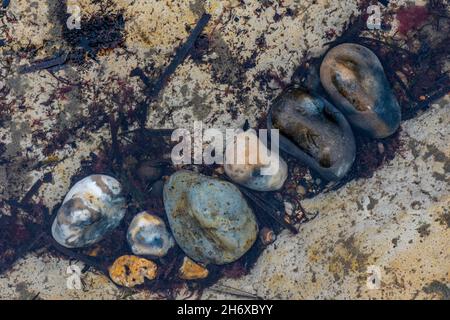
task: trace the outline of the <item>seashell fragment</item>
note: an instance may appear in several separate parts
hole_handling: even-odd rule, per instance
[[[344,177],[351,167],[355,158],[356,148],[353,134],[350,126],[341,112],[323,98],[297,88],[289,88],[276,99],[269,112],[268,119],[268,128],[280,129],[280,148],[303,162],[327,180],[338,180]]]
[[[255,216],[237,187],[231,183],[209,177],[189,171],[182,170],[175,173],[169,178],[164,187],[164,205],[172,233],[177,243],[188,256],[195,261],[205,264],[211,263],[220,265],[232,262],[238,259],[250,249],[257,238],[258,230]]]
[[[126,209],[126,203],[125,199],[122,195],[122,188],[119,182],[114,178],[104,175],[91,175],[76,183],[68,192],[57,214],[52,226],[52,236],[61,245],[68,248],[77,248],[89,246],[101,240],[109,232],[118,226],[125,215]]]
[[[320,68],[320,77],[323,86],[336,106],[344,115],[352,126],[363,133],[374,138],[384,138],[390,136],[398,129],[401,119],[401,109],[392,91],[381,63],[376,55],[366,47],[357,44],[347,43],[337,46],[329,51],[324,58]]]
[[[208,269],[205,268],[196,263],[189,258],[185,257],[179,271],[179,276],[181,279],[188,280],[194,280],[203,279],[207,277],[208,277],[209,273]]]
[[[142,212],[134,217],[128,229],[127,236],[127,240],[133,253],[137,255],[149,255],[159,257],[165,256],[170,248],[175,244],[173,239],[167,230],[164,221],[160,218],[154,215],[152,215],[146,212]]]
[[[109,274],[111,279],[118,285],[130,288],[143,284],[145,281],[145,279],[152,280],[156,278],[157,274],[157,265],[152,261],[134,256],[129,255],[125,255],[118,258],[109,269]]]
[[[259,139],[252,129],[235,135],[236,140],[226,146],[226,160],[224,168],[226,173],[231,180],[248,188],[259,191],[273,191],[281,189],[288,176],[288,168],[286,163],[276,152],[272,151],[268,154],[267,148]],[[274,172],[268,173],[264,173],[264,169],[268,170],[271,165]],[[242,157],[241,162],[237,161],[240,152]],[[236,150],[241,147],[245,150]],[[237,142],[242,138],[242,143]]]
[[[264,227],[260,232],[260,238],[263,245],[267,246],[274,242],[275,242],[276,238],[274,231],[266,227]]]

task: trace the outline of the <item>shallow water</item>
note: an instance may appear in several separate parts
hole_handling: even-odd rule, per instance
[[[68,32],[64,23],[67,17],[63,1],[32,2],[21,0],[12,0],[0,26],[1,37],[7,45],[0,47],[2,57],[0,75],[0,194],[2,216],[14,215],[11,219],[1,219],[9,233],[2,235],[12,252],[3,249],[0,253],[8,262],[41,231],[37,228],[26,229],[13,218],[16,213],[24,215],[25,225],[40,224],[61,201],[71,185],[89,172],[118,171],[119,162],[125,167],[124,174],[128,178],[134,161],[143,155],[165,156],[171,149],[154,139],[139,143],[147,152],[133,149],[123,138],[119,142],[125,150],[123,159],[118,158],[111,143],[111,126],[122,132],[134,129],[139,121],[138,102],[145,99],[146,87],[139,77],[130,77],[130,72],[139,66],[151,80],[157,78],[186,38],[204,11],[213,15],[203,35],[192,52],[193,56],[180,65],[159,96],[150,106],[146,128],[164,128],[191,127],[196,119],[213,126],[239,128],[248,120],[252,128],[262,123],[272,100],[290,83],[299,66],[310,58],[319,57],[327,50],[325,44],[340,35],[351,15],[365,5],[355,1],[340,3],[321,1],[283,1],[284,6],[270,2],[246,1],[244,5],[237,1],[135,1],[133,5],[117,0],[107,1],[103,8],[87,0],[71,1],[80,4],[82,15],[81,32]],[[223,270],[211,269],[212,280],[224,275],[229,278],[221,282],[264,297],[303,298],[355,298],[362,297],[439,298],[441,293],[426,289],[434,281],[448,283],[447,254],[449,182],[449,119],[445,109],[449,102],[443,100],[426,113],[403,124],[401,133],[385,141],[359,139],[360,155],[346,185],[336,191],[322,193],[328,186],[294,160],[289,158],[291,177],[282,193],[271,195],[275,204],[291,202],[297,215],[300,209],[296,201],[312,197],[303,204],[309,213],[321,212],[317,219],[300,226],[300,234],[293,236],[286,231],[256,259],[261,251],[252,251],[248,261],[257,263],[247,276],[242,276],[249,268],[236,265]],[[39,293],[41,298],[127,298],[125,291],[118,289],[103,276],[88,272],[83,276],[88,284],[88,292],[66,291],[65,284],[67,257],[44,247],[22,259],[0,281],[0,297],[28,298]],[[62,52],[69,52],[68,60],[59,68],[22,74],[17,73],[23,66],[35,66],[36,61],[52,59]],[[364,280],[367,267],[376,264],[386,272],[385,286],[377,291],[366,290]],[[368,32],[364,34],[403,43],[401,38],[391,38],[399,24],[392,15],[403,2],[392,1],[384,18],[393,28],[383,33]],[[130,216],[144,205],[163,214],[161,203],[134,191]],[[103,266],[127,250],[126,245],[106,241],[105,248],[99,251]],[[427,86],[423,93],[420,83],[412,89],[415,98],[420,99],[435,89]],[[151,296],[157,288],[133,293],[133,297],[144,298]],[[389,71],[399,64],[390,54],[385,54]],[[130,190],[146,189],[146,185],[135,187],[136,181],[125,179]],[[406,46],[420,51],[420,42],[413,38]],[[434,43],[439,42],[443,32],[430,32]],[[119,243],[125,243],[122,228],[114,235]],[[413,105],[402,98],[404,114]],[[180,263],[183,255],[176,250],[173,263]],[[169,278],[174,288],[182,287],[182,282]],[[48,172],[52,172],[52,180],[38,181]],[[220,175],[215,168],[205,167],[206,173]],[[211,290],[203,298],[221,297]],[[108,20],[114,28],[100,29]],[[269,218],[263,224],[279,225]],[[174,171],[169,165],[166,174]]]

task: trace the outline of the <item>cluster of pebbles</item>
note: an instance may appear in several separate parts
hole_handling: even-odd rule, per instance
[[[320,79],[330,101],[308,89],[296,87],[289,88],[275,101],[269,113],[267,127],[279,129],[281,149],[302,161],[326,180],[335,181],[344,177],[352,166],[356,152],[354,132],[376,138],[384,138],[394,133],[399,127],[401,117],[399,104],[393,94],[381,64],[376,55],[365,47],[355,44],[341,44],[330,50],[325,56],[320,69]],[[263,228],[260,233],[254,213],[237,186],[230,182],[181,169],[170,176],[163,186],[163,199],[168,225],[159,217],[149,212],[142,212],[136,215],[128,226],[127,238],[130,250],[134,255],[120,256],[109,269],[112,280],[120,285],[130,287],[144,283],[145,279],[152,280],[157,276],[158,266],[150,259],[164,257],[176,243],[186,255],[179,271],[179,278],[186,280],[195,280],[208,277],[208,264],[224,265],[235,261],[244,255],[254,244],[259,234],[267,244],[274,240],[273,231]],[[68,248],[83,248],[99,242],[120,224],[126,212],[126,201],[120,181],[106,175],[92,175],[76,183],[67,194],[53,223],[52,235],[58,243]],[[262,192],[280,190],[288,176],[287,163],[277,154],[273,153],[266,159],[258,159],[255,164],[250,164],[249,157],[258,151],[250,146],[246,151],[244,164],[225,165],[224,170],[231,181],[244,187]],[[270,175],[265,175],[261,172],[276,160],[278,169]]]

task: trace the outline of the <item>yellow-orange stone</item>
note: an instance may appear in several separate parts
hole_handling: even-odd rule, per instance
[[[145,278],[152,280],[156,278],[157,272],[157,265],[152,261],[134,256],[129,255],[125,255],[118,258],[109,269],[109,273],[111,278],[116,284],[130,288],[144,283]]]
[[[203,279],[207,277],[209,273],[209,271],[205,268],[196,263],[187,257],[185,257],[183,261],[183,263],[179,271],[179,277],[182,279],[186,280],[190,280]]]

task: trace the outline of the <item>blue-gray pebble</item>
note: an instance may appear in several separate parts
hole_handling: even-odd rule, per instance
[[[258,228],[255,216],[238,188],[231,183],[202,175],[189,171],[183,170],[175,173],[169,178],[164,187],[164,205],[172,233],[177,243],[190,258],[200,263],[221,265],[233,262],[245,254],[252,246],[257,238]]]

